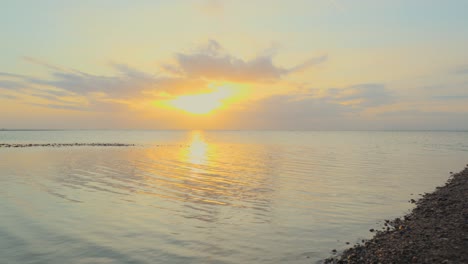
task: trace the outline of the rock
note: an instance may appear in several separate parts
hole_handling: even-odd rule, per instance
[[[376,232],[372,239],[363,244],[358,244],[346,250],[339,256],[326,259],[324,263],[468,263],[468,250],[465,250],[468,241],[468,196],[468,167],[461,172],[452,175],[445,186],[437,188],[433,193],[425,193],[411,213],[403,217],[385,221],[386,232]],[[375,232],[371,228],[369,232]]]

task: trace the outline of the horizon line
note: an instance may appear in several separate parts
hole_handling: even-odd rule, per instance
[[[122,129],[100,128],[94,128],[82,129],[78,128],[72,129],[59,128],[55,129],[43,128],[0,128],[0,131],[6,131],[10,132],[21,131],[240,131],[238,132],[245,131],[275,131],[282,132],[280,131],[289,132],[468,132],[468,129]]]

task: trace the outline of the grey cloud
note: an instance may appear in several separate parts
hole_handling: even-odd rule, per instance
[[[422,95],[426,94],[427,99],[442,100],[454,100],[462,98],[468,95],[467,90],[468,92],[468,80],[464,80],[464,78],[461,80],[457,80],[457,78],[451,78],[447,81],[431,85],[426,85],[417,87],[421,92]]]
[[[322,63],[327,60],[327,56],[322,56],[310,59],[300,64],[290,68],[286,68],[275,66],[272,60],[272,56],[265,55],[256,57],[251,60],[244,60],[225,53],[223,52],[220,44],[212,40],[205,46],[195,52],[186,54],[180,53],[176,54],[177,65],[168,66],[164,67],[172,72],[181,72],[188,76],[197,76],[207,78],[240,81],[270,81],[279,79],[284,76],[294,72],[301,71],[312,66]]]
[[[105,112],[116,112],[121,111],[126,109],[126,105],[121,103],[111,102],[105,101],[91,100],[86,104],[82,104],[72,103],[60,100],[61,99],[51,100],[55,102],[51,103],[28,103],[31,105],[43,107],[47,108],[60,109],[80,111],[87,111],[92,112],[90,111]]]
[[[16,99],[19,97],[12,95],[8,95],[2,94],[4,95],[0,95],[0,98],[11,99]]]
[[[467,118],[468,120],[468,113],[464,112],[434,111],[423,111],[416,109],[406,109],[408,110],[403,110],[384,112],[377,115],[382,116],[405,118],[412,118],[416,117],[420,118],[424,117],[439,118],[449,116],[464,116],[466,120]]]
[[[74,95],[74,93],[66,91],[58,90],[40,90],[44,92],[45,92],[54,96],[67,96]]]
[[[43,85],[57,88],[60,90],[42,90],[56,96],[62,96],[74,94],[83,96],[87,96],[91,93],[102,93],[111,99],[128,99],[141,98],[149,94],[146,92],[164,91],[172,93],[176,93],[185,90],[197,91],[197,89],[201,90],[204,83],[194,78],[176,78],[152,75],[138,70],[122,64],[112,64],[112,67],[116,70],[118,74],[111,76],[107,76],[95,75],[77,71],[64,71],[60,72],[56,71],[51,74],[51,78],[46,79],[31,77],[21,77],[25,82],[36,85]]]
[[[130,78],[125,76],[101,76],[82,73],[59,72],[55,72],[52,74],[53,80],[47,80],[35,78],[29,78],[29,81],[34,84],[45,85],[51,86],[82,95],[95,92],[100,92],[105,93],[117,98],[122,98],[135,96],[141,92],[142,86],[141,87],[142,80]]]
[[[4,72],[0,72],[0,77],[7,77],[20,78],[24,78],[28,76],[23,75],[8,73]]]
[[[296,98],[295,96],[287,95],[277,95],[260,101],[260,112],[267,112],[279,116],[289,116],[293,117],[304,116],[322,116],[320,117],[329,116],[340,115],[345,112],[349,110],[356,111],[341,105],[328,102],[324,99],[312,98]]]
[[[245,60],[226,53],[218,42],[211,40],[205,45],[193,52],[176,54],[176,65],[160,65],[167,71],[159,75],[147,73],[123,64],[114,63],[110,64],[116,73],[112,75],[98,75],[53,65],[36,58],[24,57],[25,60],[45,68],[50,71],[50,75],[46,78],[0,72],[0,89],[17,89],[23,87],[28,89],[21,92],[51,101],[50,106],[56,108],[63,107],[61,97],[70,96],[78,96],[87,101],[94,110],[101,108],[92,106],[95,102],[105,106],[104,101],[121,101],[137,99],[158,99],[161,91],[173,96],[186,92],[194,93],[208,90],[208,79],[251,82],[266,81],[275,81],[289,74],[303,70],[326,61],[328,57],[324,56],[309,59],[302,63],[289,68],[276,66],[273,62],[272,53],[265,55],[258,56],[250,60]],[[87,107],[65,106],[69,109],[83,109]],[[98,95],[100,101],[95,101]],[[115,107],[108,104],[110,108]]]
[[[293,72],[297,72],[302,71],[306,69],[322,63],[327,61],[328,57],[327,55],[321,55],[323,56],[316,57],[308,60],[303,63],[296,66],[290,69],[289,68],[289,73]]]
[[[362,107],[373,107],[388,104],[394,102],[394,96],[390,92],[383,84],[373,83],[366,84],[361,84],[355,85],[340,89],[334,88],[328,90],[328,95],[324,98],[327,100],[339,102],[345,102],[349,101],[358,100],[357,106]]]
[[[31,96],[45,99],[52,101],[56,101],[59,99],[55,96],[46,94],[30,94]]]
[[[129,79],[137,79],[144,82],[153,82],[158,79],[155,76],[142,71],[140,71],[134,68],[132,68],[127,65],[115,63],[111,65],[120,73],[124,76]]]
[[[444,101],[451,100],[449,101],[456,100],[466,100],[468,99],[468,95],[446,95],[442,96],[433,96],[432,99]]]
[[[425,85],[418,88],[422,90],[426,90],[433,91],[442,90],[446,88],[446,86],[441,84],[433,84],[429,85]]]
[[[430,113],[415,109],[408,109],[406,110],[389,111],[380,113],[379,112],[378,116],[385,117],[400,117],[419,116],[417,117],[423,116],[429,114],[437,114],[435,113]]]
[[[253,129],[282,129],[286,128],[291,129],[343,129],[358,112],[357,109],[348,106],[344,106],[336,103],[329,102],[323,99],[317,98],[298,98],[293,95],[277,95],[259,101],[253,102],[241,112],[237,114],[237,123],[239,127],[247,127]]]
[[[273,96],[257,101],[252,102],[244,108],[243,112],[240,112],[240,121],[243,125],[255,128],[260,127],[265,127],[273,129],[288,127],[295,129],[350,129],[358,127],[356,122],[362,122],[360,115],[363,110],[369,107],[373,107],[391,103],[393,101],[393,97],[388,91],[383,84],[360,84],[338,89],[339,88],[328,89],[325,96],[312,90],[307,93],[299,95],[279,95]],[[349,101],[358,99],[359,102],[352,104],[343,104]]]
[[[448,112],[436,111],[423,111],[416,109],[409,109],[407,110],[387,112],[379,114],[378,117],[392,124],[392,129],[402,129],[400,128],[409,129],[432,130],[436,127],[440,130],[466,130],[468,121],[468,112],[454,112],[446,111]]]
[[[183,72],[190,76],[199,76],[207,78],[224,79],[229,79],[239,81],[269,80],[278,79],[283,75],[287,73],[287,70],[280,68],[274,66],[270,57],[259,57],[247,62],[239,59],[228,56],[213,56],[206,54],[195,54],[191,55],[179,54],[177,57],[178,62]]]
[[[67,70],[61,67],[57,66],[56,66],[46,62],[39,59],[27,56],[24,56],[23,58],[24,60],[29,62],[32,63],[42,66],[51,70],[60,71],[65,71]]]
[[[468,64],[464,64],[466,65],[460,65],[451,71],[453,74],[457,74],[462,75],[468,74]]]
[[[127,110],[128,108],[127,104],[123,103],[116,102],[110,101],[100,101],[94,100],[89,103],[88,109],[100,112],[121,112]]]
[[[15,81],[5,80],[0,80],[0,89],[14,90],[21,89],[25,87],[26,87],[26,85]]]
[[[165,71],[170,74],[179,75],[183,75],[184,73],[177,65],[166,64],[160,65],[162,66],[160,67]]]
[[[81,106],[71,105],[54,104],[50,104],[32,103],[27,103],[30,105],[43,107],[47,108],[60,109],[69,110],[84,111],[88,109]]]

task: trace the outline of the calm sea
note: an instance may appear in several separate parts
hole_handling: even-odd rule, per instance
[[[372,236],[368,229],[382,227],[382,220],[403,215],[414,206],[407,201],[446,183],[450,171],[460,171],[468,161],[468,132],[254,132],[160,131],[0,131],[0,143],[136,143],[134,147],[64,147],[0,148],[0,263],[259,263],[313,263],[330,255],[332,249],[343,250],[347,242],[353,243]]]

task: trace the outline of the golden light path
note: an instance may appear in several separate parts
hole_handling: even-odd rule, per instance
[[[204,140],[203,133],[202,131],[193,131],[191,134],[191,143],[187,153],[187,161],[191,163],[192,164],[198,165],[202,165],[206,163],[207,159],[208,143]]]
[[[148,148],[140,152],[134,152],[135,158],[142,161],[136,163],[141,174],[142,178],[141,186],[135,189],[129,190],[144,195],[136,197],[142,203],[154,204],[150,197],[159,197],[161,204],[156,206],[162,206],[169,201],[179,201],[183,206],[188,205],[192,208],[207,205],[218,205],[234,207],[245,207],[251,199],[263,199],[269,192],[256,192],[266,181],[266,176],[271,174],[272,165],[256,167],[256,161],[251,159],[252,150],[256,150],[252,146],[243,144],[234,148],[234,154],[232,148],[215,141],[202,130],[195,130],[187,133],[183,140],[184,144],[165,148]],[[202,219],[216,218],[220,208],[211,208],[210,211],[192,211],[188,217]]]

